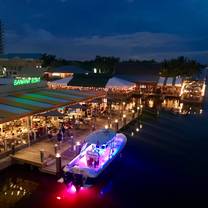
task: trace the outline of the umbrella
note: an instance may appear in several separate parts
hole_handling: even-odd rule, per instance
[[[58,111],[57,110],[53,111],[49,111],[45,113],[39,115],[44,116],[48,117],[47,116],[51,117],[49,116],[54,117],[63,117],[64,115]]]
[[[78,103],[79,104],[75,104],[71,106],[68,107],[71,109],[80,109],[85,110],[87,107]]]

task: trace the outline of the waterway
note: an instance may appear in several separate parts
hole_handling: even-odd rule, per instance
[[[133,122],[123,131],[128,137],[128,142],[122,154],[122,157],[111,166],[106,172],[101,180],[94,186],[88,189],[84,189],[75,194],[73,189],[68,190],[63,184],[57,183],[55,177],[39,173],[38,170],[25,166],[14,166],[7,169],[0,173],[0,207],[4,208],[11,207],[83,207],[132,207],[189,207],[188,204],[195,205],[195,207],[207,207],[208,195],[208,119],[207,96],[205,102],[202,106],[194,106],[186,108],[193,113],[182,115],[173,113],[168,110],[162,110],[160,107],[152,105],[145,109],[142,117]]]

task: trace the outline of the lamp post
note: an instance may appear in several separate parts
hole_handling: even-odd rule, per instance
[[[122,109],[124,112],[125,108],[126,103],[125,102],[121,103],[123,104]]]
[[[58,175],[61,171],[61,165],[62,167],[61,162],[61,156],[58,152],[56,155],[56,172]]]
[[[116,118],[115,123],[115,130],[117,133],[118,129],[118,120]]]
[[[139,117],[140,113],[140,107],[137,107],[137,117]]]
[[[81,151],[81,143],[80,142],[76,142],[76,148],[75,146],[76,155],[78,155]]]
[[[124,113],[123,118],[123,125],[126,126],[126,115]]]
[[[54,153],[57,154],[58,152],[58,144],[55,144],[54,147]]]
[[[135,110],[132,110],[132,119],[136,118],[135,117]]]

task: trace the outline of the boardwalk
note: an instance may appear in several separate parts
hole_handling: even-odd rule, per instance
[[[39,167],[40,171],[42,171],[51,174],[56,174],[56,165],[55,150],[54,146],[57,142],[55,138],[51,140],[50,138],[50,140],[46,138],[30,146],[17,152],[13,155],[11,156],[15,162],[28,164]],[[62,158],[61,163],[62,161],[62,167],[63,167],[72,160],[75,156],[75,152],[73,149],[73,145],[70,139],[64,139],[64,141],[59,145],[58,152],[61,156]],[[78,142],[82,142],[85,138],[88,135],[92,132],[91,125],[84,125],[79,128],[81,129],[74,130],[74,143]],[[96,121],[96,129],[100,129],[104,127],[108,122],[107,118],[97,118]],[[119,123],[118,125],[120,129],[124,125],[120,118],[120,120],[119,121],[119,114],[112,116],[112,121],[115,121],[115,119],[118,119]],[[126,123],[130,122],[132,119],[132,113],[130,112],[126,114]],[[44,150],[44,162],[41,162],[40,150]],[[112,128],[115,128],[115,125],[113,125]]]

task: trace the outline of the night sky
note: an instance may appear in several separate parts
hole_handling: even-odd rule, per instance
[[[118,56],[122,58],[161,59],[175,57],[181,55],[197,58],[199,61],[207,62],[208,58],[208,0],[0,0],[0,17],[3,21],[5,25],[6,52],[45,52],[55,54],[59,57],[63,57],[73,59],[85,59],[92,58],[96,55]]]

